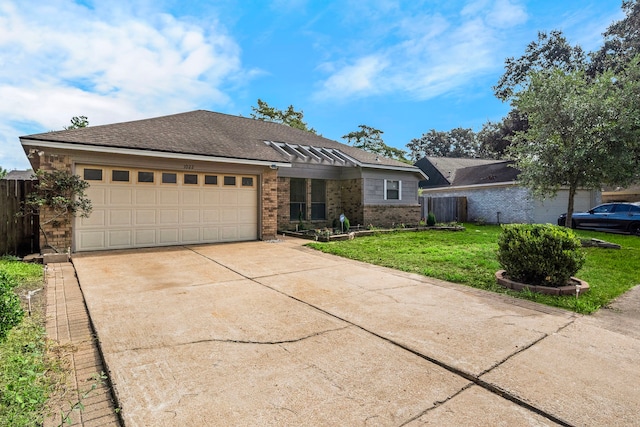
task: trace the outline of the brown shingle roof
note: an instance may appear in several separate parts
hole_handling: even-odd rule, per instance
[[[374,154],[301,130],[280,124],[254,119],[201,110],[135,121],[23,136],[21,140],[49,141],[70,144],[78,144],[102,147],[147,150],[163,152],[210,156],[239,159],[284,162],[290,161],[263,142],[270,141],[338,149],[360,162],[372,166],[389,166],[416,169],[412,166],[395,160],[379,157]]]

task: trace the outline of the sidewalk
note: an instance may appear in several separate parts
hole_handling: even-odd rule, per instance
[[[54,413],[46,419],[43,427],[66,426],[102,427],[122,426],[115,408],[109,384],[102,384],[96,380],[105,369],[99,352],[80,287],[72,263],[55,263],[47,265],[46,276],[46,327],[48,338],[57,342],[62,349],[67,350],[65,357],[68,361],[70,374],[67,379],[66,392],[62,399],[63,403],[62,407],[50,407],[49,410]],[[71,406],[79,403],[85,408],[71,410]],[[69,416],[67,422],[61,418]]]

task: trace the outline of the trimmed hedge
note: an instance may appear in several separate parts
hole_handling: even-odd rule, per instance
[[[498,240],[499,249],[497,255],[498,260],[508,277],[512,280],[527,284],[557,287],[566,285],[571,277],[577,273],[585,262],[585,255],[581,248],[581,242],[574,232],[568,228],[547,224],[511,224],[502,226],[502,232]]]

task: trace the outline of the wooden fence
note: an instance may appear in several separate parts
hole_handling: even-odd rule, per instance
[[[422,218],[427,218],[428,213],[432,212],[435,216],[437,223],[459,222],[463,222],[467,221],[467,201],[466,197],[433,197],[421,196],[420,201],[422,208]]]
[[[21,203],[25,200],[28,194],[32,192],[34,186],[37,181],[25,180],[0,180],[0,255],[11,254],[9,255],[23,256],[32,253],[39,252],[39,224],[37,216],[20,216],[16,215],[20,210]]]

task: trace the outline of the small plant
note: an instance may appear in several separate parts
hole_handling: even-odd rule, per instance
[[[429,212],[428,214],[426,224],[427,222],[427,226],[434,226],[436,223],[436,219],[434,214],[432,213],[434,212]]]
[[[498,239],[498,246],[497,259],[506,272],[510,279],[527,284],[557,287],[566,285],[571,277],[582,267],[585,261],[585,255],[581,248],[581,243],[572,230],[566,228],[548,224],[512,224],[502,226],[502,232]]]
[[[345,233],[346,232],[348,232],[350,228],[350,222],[349,220],[345,215],[344,219],[344,223],[343,224]]]
[[[4,341],[9,331],[20,323],[24,315],[20,300],[14,289],[18,284],[16,280],[4,271],[0,270],[0,342]]]

